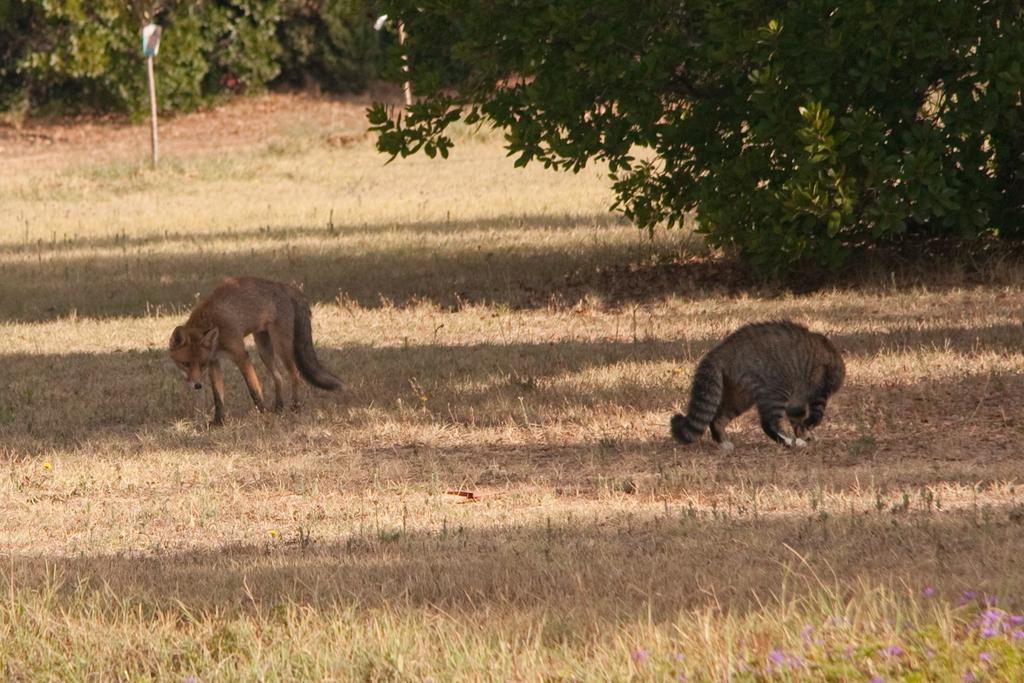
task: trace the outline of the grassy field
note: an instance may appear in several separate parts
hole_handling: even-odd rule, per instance
[[[992,264],[971,281],[953,266],[916,280],[879,271],[839,287],[802,295],[751,286],[737,269],[682,231],[648,238],[606,211],[612,200],[604,169],[594,166],[575,176],[512,168],[496,136],[465,130],[448,162],[417,158],[385,164],[363,132],[358,105],[275,96],[169,122],[160,171],[144,167],[146,129],[110,124],[0,131],[0,586],[0,677],[10,680],[710,680],[1020,680],[1024,673],[1024,558],[1022,289],[1017,265]],[[209,429],[211,399],[186,390],[165,354],[170,331],[223,275],[258,274],[302,284],[314,305],[314,332],[322,360],[347,383],[338,395],[307,390],[298,415],[254,415],[237,371],[228,369],[228,424]],[[747,321],[792,318],[830,335],[847,356],[848,378],[810,448],[792,453],[768,442],[751,414],[734,423],[736,450],[725,455],[708,442],[682,448],[668,439],[668,416],[684,403],[695,363],[724,334]]]

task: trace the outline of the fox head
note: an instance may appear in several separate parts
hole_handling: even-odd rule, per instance
[[[203,389],[202,380],[204,373],[216,354],[218,335],[217,327],[206,331],[184,326],[179,326],[174,329],[171,337],[169,347],[169,355],[183,374],[186,384],[197,390]]]

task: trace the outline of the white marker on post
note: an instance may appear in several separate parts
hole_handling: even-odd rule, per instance
[[[154,66],[153,61],[159,50],[159,46],[162,30],[160,26],[150,23],[142,28],[142,45],[143,55],[146,59],[151,115],[151,159],[153,168],[156,168],[158,160],[157,113]]]

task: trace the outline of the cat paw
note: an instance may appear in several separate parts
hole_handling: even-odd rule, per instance
[[[809,443],[802,438],[796,438],[793,442],[792,447],[797,448],[805,448]]]
[[[719,444],[720,450],[724,453],[728,453],[733,451],[735,447],[733,443],[726,441],[724,441]]]

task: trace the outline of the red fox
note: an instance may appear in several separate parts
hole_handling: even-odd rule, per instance
[[[226,355],[237,365],[242,374],[256,408],[262,412],[265,408],[261,385],[244,344],[244,337],[252,333],[261,357],[274,382],[275,392],[274,411],[283,409],[281,366],[291,375],[292,407],[298,408],[298,382],[300,375],[313,386],[330,391],[340,389],[341,381],[319,363],[313,347],[310,308],[300,291],[290,285],[258,278],[242,277],[228,279],[195,308],[186,323],[175,328],[170,339],[169,354],[184,375],[186,384],[201,391],[203,374],[207,369],[214,400],[213,425],[224,424],[224,377],[219,358]]]

